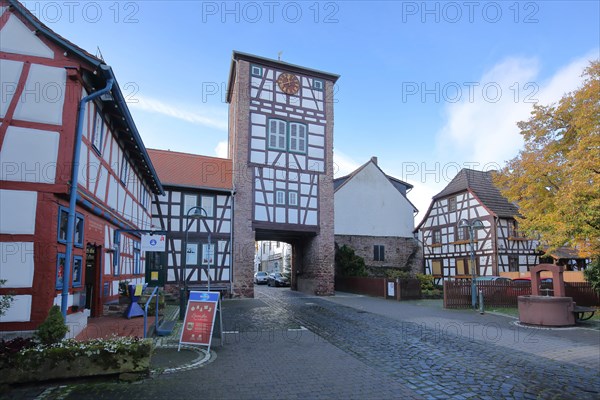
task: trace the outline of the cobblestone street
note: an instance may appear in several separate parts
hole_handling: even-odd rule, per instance
[[[600,393],[600,331],[591,329],[544,330],[518,327],[510,317],[489,314],[481,315],[468,310],[443,310],[436,301],[398,302],[340,293],[332,298],[309,296],[282,288],[256,287],[256,299],[223,301],[224,346],[213,345],[216,357],[201,368],[162,375],[136,383],[91,383],[52,388],[37,398],[160,399],[169,398],[250,399],[411,399],[597,399]]]

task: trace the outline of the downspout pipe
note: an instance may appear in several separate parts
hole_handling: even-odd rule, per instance
[[[74,236],[75,211],[76,207],[80,156],[82,141],[83,123],[85,114],[86,104],[98,97],[110,91],[114,83],[114,79],[110,71],[110,67],[104,65],[99,66],[110,76],[107,80],[105,88],[97,91],[81,99],[79,105],[73,156],[68,215],[67,226],[67,238],[65,260],[65,265],[63,273],[63,282],[61,304],[61,310],[63,317],[67,316],[68,303],[71,275],[71,260],[73,252]]]

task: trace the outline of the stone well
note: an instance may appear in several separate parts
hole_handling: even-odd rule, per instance
[[[565,297],[565,291],[563,275],[564,267],[551,264],[541,264],[531,269],[531,275],[532,295],[518,296],[518,305],[519,319],[521,323],[533,325],[558,327],[575,325],[575,317],[573,312],[575,305],[571,297]],[[550,271],[552,275],[553,292],[554,296],[541,296],[539,288],[541,280],[540,277],[542,271]]]

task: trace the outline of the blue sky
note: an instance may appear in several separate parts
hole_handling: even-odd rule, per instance
[[[380,167],[387,173],[415,185],[408,197],[421,212],[414,222],[419,223],[433,195],[440,191],[463,166],[487,170],[503,166],[505,161],[516,156],[522,144],[515,122],[526,119],[534,103],[554,103],[565,93],[578,88],[581,72],[590,60],[600,58],[600,10],[599,1],[373,1],[259,1],[255,2],[189,1],[110,1],[93,2],[25,1],[25,5],[50,28],[93,54],[100,50],[105,61],[112,66],[146,146],[223,157],[227,135],[227,104],[224,97],[233,49],[277,60],[279,52],[283,61],[342,75],[335,89],[334,161],[337,177],[347,173],[377,155]]]

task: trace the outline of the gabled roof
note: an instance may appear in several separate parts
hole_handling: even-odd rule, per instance
[[[481,202],[493,213],[499,217],[514,217],[520,214],[516,205],[510,202],[501,194],[499,190],[493,183],[492,177],[493,171],[479,171],[465,168],[461,170],[445,188],[439,193],[432,197],[434,201],[438,199],[469,190],[478,197]]]
[[[388,175],[383,172],[377,163],[377,157],[372,157],[369,161],[362,165],[351,173],[345,176],[338,178],[334,179],[333,183],[334,185],[334,193],[342,187],[349,181],[354,177],[368,165],[371,163],[377,168],[409,203],[413,208],[416,213],[418,210],[407,197],[406,194],[407,191],[413,188],[414,186],[401,180]]]
[[[173,186],[200,189],[205,189],[227,191],[231,191],[233,187],[232,180],[233,165],[231,159],[226,159],[165,150],[148,149],[148,153],[155,167],[161,182],[166,186]]]
[[[41,35],[66,50],[67,54],[71,54],[87,65],[94,74],[89,74],[89,83],[97,90],[105,87],[108,80],[113,79],[114,83],[110,92],[112,98],[103,101],[117,117],[112,119],[114,128],[122,144],[128,152],[129,159],[137,166],[139,173],[143,176],[153,192],[159,194],[163,194],[163,189],[138,131],[112,69],[102,60],[96,57],[54,32],[33,15],[27,8],[17,1],[9,0],[10,7],[34,27],[37,35]]]

